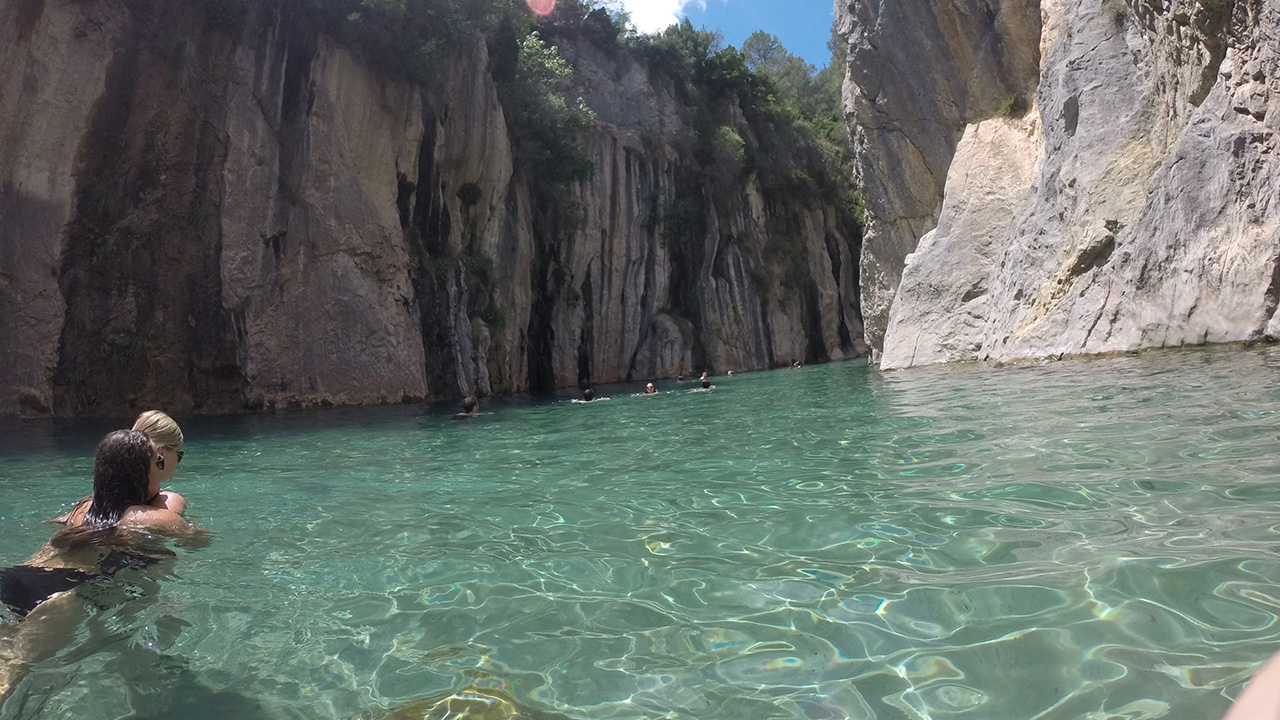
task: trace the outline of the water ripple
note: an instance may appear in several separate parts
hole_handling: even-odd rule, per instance
[[[632,398],[628,389],[596,408],[519,399],[470,424],[414,407],[192,420],[180,485],[196,520],[216,531],[210,548],[180,552],[175,576],[159,579],[159,596],[87,619],[60,660],[37,666],[0,717],[58,717],[164,716],[178,712],[189,717],[456,717],[643,718],[800,718],[1063,719],[1217,717],[1280,640],[1280,382],[1280,348],[1187,351],[1008,367],[927,368],[881,375],[858,363],[724,378],[713,393]],[[47,477],[48,492],[75,498],[85,482],[75,430],[15,429],[30,449],[0,456],[5,562],[19,562],[48,536],[40,521],[60,508],[15,478]],[[103,709],[85,716],[85,692]]]

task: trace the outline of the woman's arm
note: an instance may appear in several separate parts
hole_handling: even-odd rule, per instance
[[[171,510],[144,506],[134,506],[128,509],[117,525],[122,528],[145,533],[158,533],[176,539],[184,546],[190,548],[198,548],[208,543],[210,533],[205,529],[192,524],[180,515]]]

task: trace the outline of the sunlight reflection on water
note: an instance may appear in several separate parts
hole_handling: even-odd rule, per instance
[[[485,403],[491,415],[458,423],[448,410],[406,407],[182,420],[189,451],[173,488],[187,496],[192,517],[216,533],[210,548],[180,554],[176,577],[163,579],[157,603],[92,612],[64,656],[35,668],[0,718],[136,717],[374,717],[383,709],[464,706],[577,718],[1217,718],[1258,664],[1280,646],[1279,385],[1280,349],[1204,349],[998,368],[965,366],[879,374],[858,362],[719,378],[712,393],[685,393],[690,383],[660,382],[658,397],[605,389],[615,400],[593,406],[521,399]],[[0,426],[19,441],[0,452],[3,563],[19,563],[50,534],[42,520],[85,493],[91,454],[104,424],[26,422]]]

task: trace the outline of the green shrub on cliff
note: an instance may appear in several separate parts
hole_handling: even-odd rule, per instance
[[[581,132],[592,126],[597,118],[581,98],[571,101],[563,88],[573,70],[554,47],[548,45],[535,30],[520,39],[515,73],[510,80],[501,84],[508,120],[515,136],[517,156],[527,168],[538,168],[539,175],[553,183],[587,179],[594,169],[592,158],[578,138]]]

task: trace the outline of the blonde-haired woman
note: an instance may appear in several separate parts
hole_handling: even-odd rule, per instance
[[[160,454],[152,468],[154,486],[166,485],[171,481],[177,466],[183,458],[184,436],[178,424],[167,414],[158,410],[150,410],[138,415],[132,429],[143,432],[159,448]],[[162,490],[148,503],[154,507],[165,508],[181,514],[185,511],[186,502],[178,493]]]
[[[158,452],[150,466],[149,486],[154,490],[145,503],[150,507],[169,510],[181,515],[185,512],[186,500],[179,494],[161,488],[171,481],[176,467],[184,456],[184,436],[178,424],[164,412],[157,410],[149,410],[138,416],[132,429],[146,435],[156,447]],[[64,524],[78,512],[86,508],[91,500],[92,496],[80,500],[71,511],[52,520],[52,522]]]

